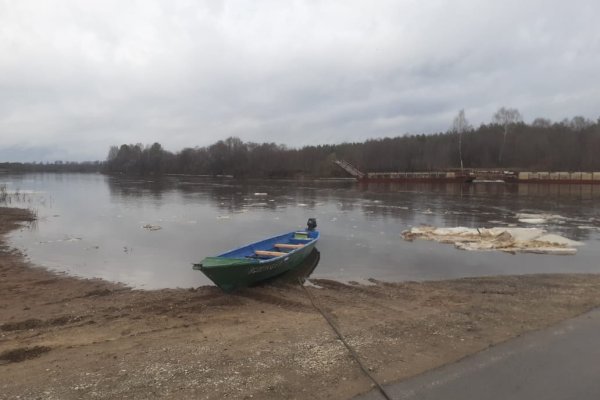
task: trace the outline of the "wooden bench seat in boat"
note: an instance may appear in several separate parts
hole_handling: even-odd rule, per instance
[[[274,245],[275,248],[288,249],[297,249],[305,246],[303,245],[305,244],[281,244],[279,243]]]
[[[259,256],[276,257],[277,257],[289,254],[284,252],[269,251],[259,250],[255,250],[254,253]]]

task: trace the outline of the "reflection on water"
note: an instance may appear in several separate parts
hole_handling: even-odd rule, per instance
[[[201,273],[191,270],[191,264],[201,259],[253,241],[303,227],[309,217],[317,217],[322,236],[317,246],[321,254],[313,277],[361,281],[370,278],[389,280],[419,280],[481,275],[548,272],[600,272],[599,257],[600,218],[598,214],[599,186],[584,185],[430,184],[421,183],[359,184],[349,181],[241,181],[195,177],[167,177],[159,179],[112,177],[95,174],[29,174],[25,175],[0,175],[0,185],[6,184],[7,193],[19,191],[21,198],[10,203],[35,208],[40,216],[37,227],[10,235],[12,244],[25,250],[34,263],[85,277],[100,277],[144,288],[197,286],[210,283]],[[449,246],[431,242],[404,242],[400,235],[403,230],[422,224],[442,226],[490,227],[495,226],[537,226],[586,243],[575,256],[515,255],[459,251]],[[539,225],[524,224],[518,217],[518,213],[549,214],[556,216]],[[143,229],[144,225],[161,226],[160,231]]]

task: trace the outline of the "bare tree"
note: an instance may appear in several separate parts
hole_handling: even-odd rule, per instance
[[[541,128],[547,128],[551,126],[552,125],[552,121],[550,119],[538,117],[532,122],[532,126],[534,127]]]
[[[572,129],[576,131],[580,131],[593,125],[593,121],[589,120],[582,116],[576,116],[571,119],[571,120],[569,124]]]
[[[502,126],[504,130],[503,133],[503,141],[499,153],[498,162],[501,164],[507,135],[511,126],[519,122],[522,122],[522,116],[518,110],[509,108],[502,107],[494,114],[493,118],[494,122]]]
[[[119,151],[119,147],[117,146],[111,146],[107,157],[107,161],[111,161],[115,159],[117,156]]]
[[[472,130],[472,126],[471,126],[466,118],[465,113],[463,108],[458,113],[458,115],[454,118],[453,123],[451,130],[454,133],[458,134],[458,140],[459,158],[460,160],[461,172],[464,168],[462,154],[462,134],[467,131]]]

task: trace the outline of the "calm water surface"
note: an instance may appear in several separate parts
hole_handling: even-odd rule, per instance
[[[441,279],[469,276],[555,272],[600,272],[600,187],[587,185],[518,185],[484,184],[463,185],[449,184],[393,184],[363,185],[347,181],[241,181],[195,177],[169,177],[156,180],[105,176],[98,174],[28,174],[24,175],[0,175],[0,185],[5,184],[10,195],[10,205],[37,209],[39,220],[33,225],[10,235],[11,245],[23,250],[35,264],[82,277],[96,277],[122,282],[137,288],[194,287],[211,283],[199,272],[191,270],[191,264],[211,255],[269,236],[304,227],[309,216],[317,218],[322,237],[318,245],[321,259],[312,277],[362,281],[371,278],[391,281]],[[516,214],[522,212],[560,215],[542,225],[534,225],[585,243],[576,256],[559,256],[459,251],[448,245],[425,241],[404,242],[400,232],[416,225],[484,227],[501,226],[533,226],[518,222]],[[154,231],[142,228],[148,224],[162,227]]]

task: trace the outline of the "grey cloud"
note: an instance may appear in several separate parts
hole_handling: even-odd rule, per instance
[[[308,1],[295,2],[207,1],[81,2],[64,0],[51,3],[20,0],[0,3],[0,156],[4,159],[103,159],[110,144],[158,141],[173,151],[186,146],[205,145],[229,135],[239,135],[243,140],[280,142],[292,146],[413,133],[429,133],[446,130],[457,111],[464,107],[471,123],[489,122],[494,111],[502,105],[520,108],[527,121],[541,115],[556,120],[577,114],[597,119],[600,91],[595,84],[600,70],[600,34],[596,20],[600,7],[596,1],[455,1],[451,2],[373,1]]]

